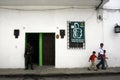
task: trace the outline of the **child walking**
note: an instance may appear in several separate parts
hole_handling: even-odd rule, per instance
[[[96,72],[97,68],[95,64],[95,58],[97,58],[96,54],[95,56],[96,52],[94,51],[93,50],[92,54],[89,59],[89,63],[91,60],[91,63],[88,69],[89,70],[94,69]]]

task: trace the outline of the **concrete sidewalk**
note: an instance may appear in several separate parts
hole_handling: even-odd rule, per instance
[[[116,74],[120,74],[120,67],[110,68],[109,68],[105,70],[100,70],[96,71],[92,70],[90,71],[86,69],[88,68],[59,68],[49,67],[51,66],[47,67],[48,66],[44,67],[41,67],[33,69],[35,70],[31,70],[17,69],[0,69],[0,77],[18,77],[29,76],[33,76],[46,77],[53,76],[51,77],[56,76],[72,76],[70,75],[74,76],[78,75],[77,76],[83,75],[81,76],[88,75],[106,75],[113,74],[111,75]]]

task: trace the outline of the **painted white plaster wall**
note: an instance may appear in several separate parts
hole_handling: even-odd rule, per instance
[[[120,9],[120,5],[118,4],[120,4],[120,0],[109,0],[109,2],[104,5],[104,8],[115,9]]]
[[[110,2],[105,5],[105,6],[103,7],[107,9],[103,10],[104,17],[103,18],[104,22],[103,20],[104,30],[104,37],[105,49],[106,47],[108,58],[109,56],[108,63],[110,67],[120,67],[120,51],[119,53],[120,47],[119,48],[120,40],[120,33],[114,33],[114,28],[116,24],[116,23],[120,25],[120,10],[113,10],[116,9],[120,9],[120,5],[118,5],[120,2],[120,0],[110,0]]]
[[[109,11],[111,12],[107,11],[104,11],[104,42],[106,47],[104,48],[106,48],[108,57],[109,57],[108,62],[110,67],[119,67],[120,65],[120,51],[119,53],[120,47],[119,48],[120,41],[120,33],[114,33],[114,27],[116,24],[117,22],[120,26],[120,12],[119,11],[113,12]]]
[[[120,65],[120,57],[119,53],[120,47],[119,48],[120,38],[120,34],[115,34],[113,30],[116,23],[120,24],[120,11],[116,11],[104,10],[103,19],[103,25],[102,22],[97,20],[96,16],[97,12],[93,9],[71,9],[57,10],[29,11],[20,11],[14,10],[0,9],[0,68],[24,68],[24,58],[25,38],[25,32],[54,32],[59,35],[59,29],[65,29],[66,31],[66,35],[64,39],[56,39],[56,41],[55,66],[57,68],[66,68],[81,67],[85,67],[89,66],[88,60],[89,56],[94,49],[97,53],[97,50],[100,42],[104,42],[108,57],[109,57],[108,62],[109,66],[112,67],[119,67]],[[67,49],[67,21],[85,21],[85,32],[86,44],[86,48],[84,49]],[[114,9],[120,9],[120,8],[119,4],[118,6],[119,0],[110,0],[110,2],[105,5],[105,8]],[[14,29],[20,29],[20,35],[18,39],[15,39],[13,32]]]
[[[66,30],[66,34],[64,38],[65,39],[58,38],[60,39],[56,39],[56,44],[55,63],[55,67],[58,68],[68,68],[81,67],[85,67],[89,66],[89,64],[88,59],[91,54],[93,50],[97,51],[100,42],[103,42],[103,31],[102,22],[97,20],[96,14],[97,15],[96,11],[93,9],[72,9],[54,10],[30,11],[9,10],[5,9],[0,9],[0,68],[24,68],[24,57],[25,39],[25,32],[54,32],[57,34],[59,34],[59,29],[64,29]],[[86,48],[84,49],[67,49],[67,21],[85,21],[85,32],[86,44]],[[18,39],[15,39],[13,32],[14,29],[20,29],[20,35]]]
[[[102,24],[101,22],[97,21],[96,16],[96,11],[92,9],[85,9],[77,10],[73,9],[75,10],[70,10],[64,11],[63,9],[62,13],[60,10],[56,15],[58,18],[56,23],[58,23],[62,28],[67,29],[67,26],[66,21],[70,21],[68,20],[75,21],[85,21],[85,32],[86,44],[86,48],[84,49],[67,49],[67,37],[66,35],[64,39],[57,39],[56,42],[57,46],[56,44],[56,67],[59,68],[66,68],[83,67],[87,67],[89,65],[88,60],[89,56],[92,52],[93,50],[97,51],[100,42],[103,42],[103,38],[102,29],[103,29]],[[66,34],[67,36],[67,31]]]
[[[24,11],[26,12],[22,11],[10,10],[4,9],[0,9],[0,38],[1,36],[0,41],[0,64],[1,62],[0,68],[24,68],[24,56],[25,40],[25,32],[55,32],[56,30],[56,28],[53,23],[54,23],[54,12],[48,11],[39,12],[35,11],[35,12],[30,11],[30,12]],[[20,35],[18,39],[15,39],[13,31],[15,30],[13,29],[20,29]]]

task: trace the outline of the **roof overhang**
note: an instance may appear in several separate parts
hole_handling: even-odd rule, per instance
[[[62,6],[66,6],[69,7],[67,6],[71,7],[78,6],[85,7],[86,9],[86,7],[90,8],[94,8],[93,7],[97,9],[102,8],[104,4],[108,2],[110,0],[0,0],[0,6],[10,6],[8,7],[13,6],[18,7],[18,6],[22,7],[23,6],[44,6],[42,7],[47,6],[57,6],[58,7]]]

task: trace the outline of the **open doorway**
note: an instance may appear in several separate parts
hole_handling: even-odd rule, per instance
[[[55,66],[55,33],[26,33],[26,43],[29,42],[30,42],[31,46],[32,44],[33,49],[33,53],[32,57],[33,61],[33,64],[41,66],[45,66],[45,65],[49,66],[50,65]]]
[[[32,61],[33,59],[33,64],[34,64],[38,65],[39,63],[39,33],[26,33],[26,44],[28,41],[31,45],[33,50]]]

